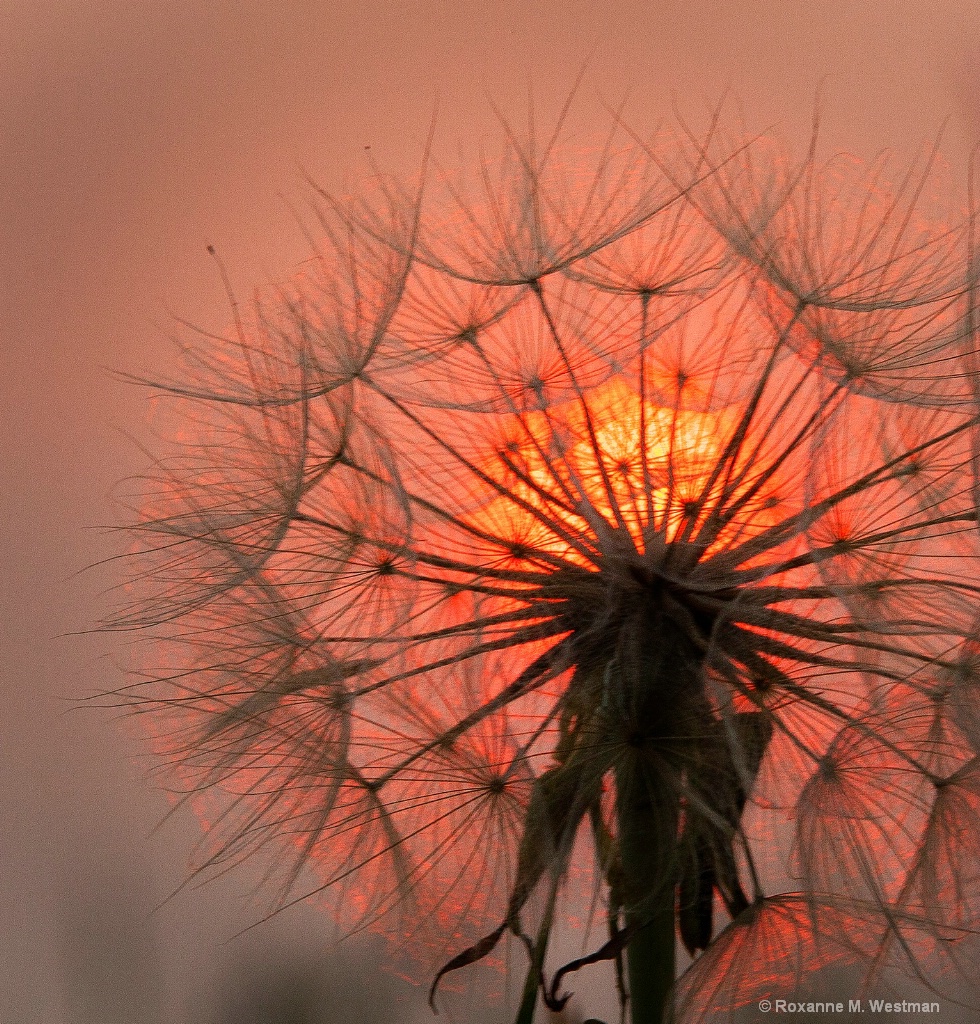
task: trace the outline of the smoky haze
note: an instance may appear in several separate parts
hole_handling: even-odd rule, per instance
[[[319,1020],[304,1008],[324,987],[361,1020],[427,1019],[423,990],[374,974],[375,948],[355,941],[340,954],[330,953],[328,924],[303,907],[232,939],[261,916],[264,904],[251,898],[259,867],[197,891],[190,886],[151,914],[185,879],[198,824],[182,809],[155,832],[168,810],[135,736],[109,713],[75,709],[77,698],[121,685],[129,653],[125,637],[80,635],[114,604],[119,577],[114,562],[78,573],[121,552],[125,543],[101,527],[119,520],[120,481],[144,469],[156,426],[144,394],[114,381],[108,370],[164,373],[171,367],[173,315],[220,330],[229,316],[221,282],[204,246],[215,245],[240,292],[288,274],[307,254],[293,208],[305,204],[304,173],[331,190],[353,189],[378,166],[401,173],[416,168],[435,111],[435,155],[444,167],[470,159],[498,132],[486,96],[519,121],[532,94],[542,124],[554,117],[581,67],[587,68],[574,113],[581,138],[629,93],[624,117],[644,130],[678,109],[693,117],[730,90],[753,129],[776,124],[788,138],[804,143],[819,93],[824,147],[872,158],[885,147],[905,161],[946,122],[943,152],[959,174],[977,137],[980,14],[971,4],[816,0],[808,5],[753,2],[497,2],[343,3],[126,5],[94,2],[6,2],[0,10],[0,342],[4,461],[2,615],[3,750],[0,939],[0,1022],[244,1024],[264,1000],[295,999],[294,1020]]]

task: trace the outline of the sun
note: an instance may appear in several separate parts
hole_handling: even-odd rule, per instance
[[[578,565],[588,564],[595,541],[616,531],[637,557],[669,545],[700,543],[700,558],[707,558],[768,529],[799,508],[786,469],[761,478],[750,466],[751,445],[742,442],[743,458],[729,458],[745,410],[744,403],[705,411],[654,404],[622,375],[616,375],[576,399],[502,417],[493,454],[484,460],[483,468],[499,485],[468,518],[473,526],[500,540],[500,565],[528,565],[545,552]]]

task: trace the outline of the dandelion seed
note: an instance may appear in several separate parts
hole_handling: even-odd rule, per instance
[[[377,204],[328,202],[321,217],[325,242],[304,277],[257,302],[232,339],[208,339],[188,379],[167,389],[202,407],[185,454],[162,466],[137,520],[144,599],[116,625],[151,628],[173,665],[128,693],[159,724],[156,745],[176,762],[191,793],[219,791],[209,828],[213,869],[273,842],[293,851],[280,896],[285,903],[309,865],[349,926],[380,927],[430,955],[435,987],[490,956],[510,934],[530,957],[518,1020],[529,1021],[538,997],[562,1006],[578,968],[613,960],[633,1023],[712,1020],[824,963],[864,964],[867,986],[897,967],[941,987],[959,967],[980,912],[976,602],[980,591],[969,220],[955,229],[918,214],[926,176],[887,186],[880,166],[778,164],[762,144],[720,150],[716,133],[684,140],[677,158],[611,137],[593,171],[567,171],[554,144],[509,142],[504,160],[483,165],[477,192],[447,177],[441,200],[386,184]],[[551,933],[578,880],[594,879],[607,936],[563,971],[553,960]],[[799,892],[774,891],[766,840],[791,811]],[[677,939],[693,960],[675,987]]]

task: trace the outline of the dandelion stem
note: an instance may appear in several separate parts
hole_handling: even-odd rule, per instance
[[[616,772],[618,829],[626,907],[626,926],[640,927],[627,946],[627,970],[632,1024],[661,1024],[666,1017],[675,976],[674,856],[680,801],[665,783],[644,769],[643,763],[638,758],[635,764],[619,766]]]

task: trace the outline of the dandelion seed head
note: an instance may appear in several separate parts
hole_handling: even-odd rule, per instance
[[[804,964],[864,963],[869,983],[886,967],[957,963],[937,939],[978,924],[974,840],[978,739],[976,414],[967,231],[917,212],[926,178],[885,183],[881,167],[777,161],[765,145],[728,144],[714,128],[699,140],[688,133],[669,156],[610,137],[592,169],[570,170],[550,143],[514,141],[470,182],[444,175],[422,189],[388,182],[365,201],[324,200],[322,247],[303,277],[258,300],[235,337],[209,340],[191,379],[169,390],[209,409],[187,454],[162,465],[137,520],[147,595],[120,623],[154,628],[171,665],[133,688],[132,699],[166,725],[156,741],[209,815],[207,867],[218,868],[270,843],[291,850],[279,895],[327,898],[346,927],[385,929],[437,979],[492,957],[507,932],[554,971],[547,945],[557,907],[581,919],[597,960],[626,957],[658,912],[694,959],[676,991],[678,1019],[700,1022],[799,976]],[[793,850],[774,865],[768,846],[790,813]],[[786,974],[752,973],[744,964],[786,957]],[[836,941],[843,926],[864,927],[866,939]],[[591,913],[573,881],[595,893]],[[800,893],[773,890],[793,876]]]

